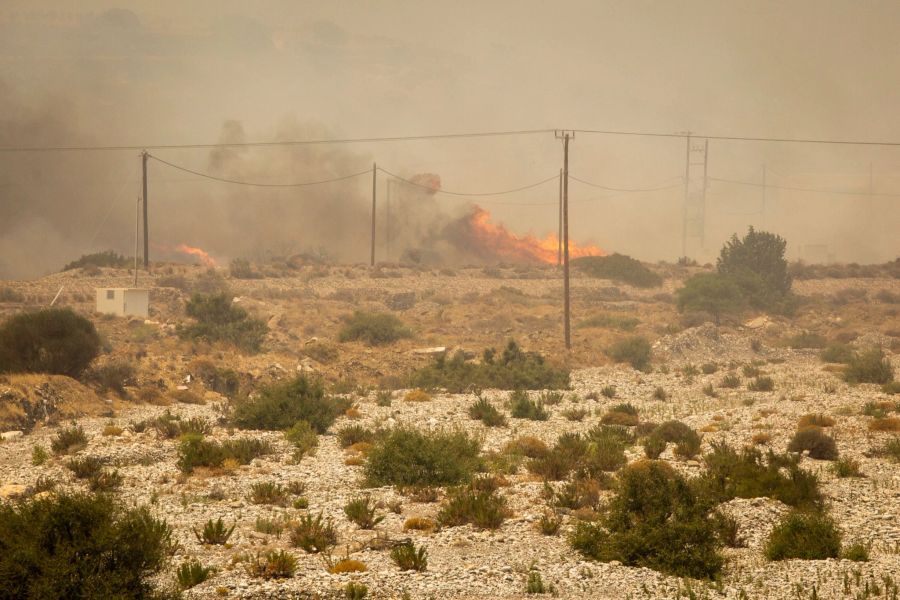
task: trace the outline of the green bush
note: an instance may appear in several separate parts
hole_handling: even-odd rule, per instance
[[[626,463],[624,451],[625,444],[632,439],[629,434],[621,427],[601,425],[593,428],[583,436],[576,433],[566,433],[560,436],[552,450],[534,458],[526,465],[530,472],[547,480],[555,481],[565,479],[572,471],[579,470],[589,476],[600,477],[605,472],[615,471]]]
[[[0,287],[0,302],[19,303],[25,302],[25,296],[21,293],[12,288],[4,286],[5,287]]]
[[[572,262],[573,266],[592,277],[622,282],[636,287],[647,288],[662,286],[663,278],[636,259],[622,254],[615,253],[607,256],[593,256],[576,258]]]
[[[103,460],[97,457],[91,456],[84,456],[70,459],[65,466],[71,470],[76,479],[88,479],[100,472],[104,464]]]
[[[256,271],[252,268],[250,263],[247,259],[239,258],[233,258],[229,265],[229,273],[232,278],[239,279],[261,279],[263,275]]]
[[[685,282],[684,286],[676,291],[678,311],[683,312],[705,312],[712,316],[716,324],[720,325],[722,316],[739,313],[745,308],[746,303],[741,289],[732,277],[727,276],[716,273],[702,273],[692,277]]]
[[[786,455],[777,455],[769,451],[765,459],[759,450],[748,447],[739,452],[726,445],[713,443],[712,451],[703,458],[708,470],[696,480],[696,484],[703,495],[717,502],[723,502],[736,498],[770,497],[793,507],[804,509],[819,509],[824,500],[818,488],[818,479],[814,474],[800,468],[796,458]]]
[[[252,504],[263,505],[286,506],[288,498],[288,493],[286,489],[279,484],[271,482],[258,482],[251,485],[250,493],[247,498]]]
[[[789,452],[802,453],[800,452],[808,451],[810,457],[815,459],[826,460],[836,460],[838,457],[838,451],[834,439],[823,431],[822,428],[813,426],[804,428],[796,432],[790,441],[787,448]]]
[[[437,520],[442,526],[451,527],[464,525],[470,523],[475,527],[481,529],[496,529],[500,527],[508,513],[505,498],[497,494],[495,489],[491,486],[479,486],[477,481],[469,485],[457,487],[449,492],[448,497],[437,516]]]
[[[634,368],[641,371],[647,370],[650,365],[651,353],[651,346],[649,341],[643,336],[631,336],[617,341],[611,345],[607,351],[608,356],[616,362],[627,362]]]
[[[606,328],[617,329],[628,332],[633,331],[640,322],[640,320],[634,317],[605,314],[599,314],[591,317],[578,323],[576,327],[583,328]]]
[[[63,267],[62,271],[67,271],[79,268],[89,267],[126,268],[133,265],[133,260],[119,254],[112,250],[83,255],[78,259],[67,264]]]
[[[733,373],[729,373],[725,375],[720,383],[720,387],[730,389],[737,389],[740,385],[741,381],[739,376]]]
[[[749,391],[760,392],[766,392],[773,391],[775,386],[774,381],[771,377],[765,376],[760,376],[747,383],[747,388]]]
[[[876,347],[860,352],[854,353],[847,365],[844,375],[845,380],[849,383],[854,384],[864,383],[887,384],[894,380],[893,368],[889,359],[880,348]]]
[[[176,464],[183,473],[190,473],[197,467],[205,467],[212,468],[221,467],[226,459],[232,459],[241,464],[247,464],[255,458],[272,452],[271,446],[268,442],[251,438],[227,440],[220,444],[214,441],[207,440],[200,434],[193,433],[183,435],[178,447],[179,458]]]
[[[201,339],[211,342],[224,342],[232,344],[241,350],[253,353],[258,352],[268,331],[265,321],[249,317],[247,311],[235,305],[225,292],[211,295],[194,294],[187,304],[186,309],[187,315],[195,319],[195,324],[179,327],[179,336],[188,339]]]
[[[802,332],[787,339],[786,343],[790,348],[797,349],[822,349],[827,347],[828,343],[826,338],[820,334],[812,332]]]
[[[867,562],[869,559],[869,547],[861,542],[857,542],[843,548],[841,554],[842,559],[860,562]]]
[[[74,425],[68,428],[60,429],[51,440],[51,449],[55,455],[76,453],[87,446],[88,440],[81,425]]]
[[[515,341],[510,340],[502,353],[498,356],[496,350],[492,348],[485,350],[480,364],[467,361],[464,353],[459,351],[450,360],[443,356],[437,357],[434,363],[414,372],[410,378],[410,387],[426,389],[443,388],[452,393],[462,393],[475,389],[532,390],[555,389],[566,389],[569,384],[569,369],[550,365],[539,353],[522,351]]]
[[[126,395],[125,385],[133,383],[136,372],[134,365],[126,360],[119,359],[94,368],[89,371],[86,378],[96,383],[101,392],[112,391],[123,397]]]
[[[539,421],[543,421],[549,419],[549,414],[544,407],[542,402],[531,400],[528,395],[524,390],[515,390],[510,394],[509,403],[510,413],[513,418],[519,418]]]
[[[410,428],[400,427],[387,432],[375,442],[368,455],[365,467],[366,480],[370,486],[394,485],[403,486],[436,486],[455,485],[468,481],[480,463],[479,455],[480,443],[461,431],[427,433]]]
[[[56,494],[49,497],[12,504],[0,504],[0,598],[127,598],[132,599],[157,598],[149,580],[160,572],[176,547],[170,527],[163,521],[157,520],[144,508],[127,509],[117,504],[109,495]]]
[[[35,372],[65,375],[76,378],[81,375],[99,353],[101,346],[100,338],[92,322],[68,309],[49,308],[38,311],[21,313],[8,318],[0,327],[0,372]]]
[[[366,428],[358,424],[352,424],[346,426],[339,431],[337,435],[340,447],[346,448],[358,443],[372,443],[376,438],[376,432]]]
[[[292,545],[301,548],[308,553],[327,552],[337,544],[337,535],[331,519],[325,519],[321,512],[315,517],[310,514],[302,515],[299,520],[292,525],[289,532],[289,538]]]
[[[346,323],[339,333],[338,338],[340,342],[361,341],[371,346],[390,344],[400,339],[412,337],[412,333],[397,316],[389,313],[373,313],[357,311],[351,316],[346,318]]]
[[[370,495],[361,497],[350,500],[344,507],[344,512],[348,519],[354,523],[362,529],[369,530],[382,521],[384,517],[375,515],[376,507],[372,504]]]
[[[697,432],[685,424],[679,421],[671,420],[658,425],[650,434],[645,441],[645,454],[650,458],[657,458],[662,452],[668,443],[675,443],[675,455],[685,458],[692,458],[698,454],[701,446],[701,438]]]
[[[820,353],[820,359],[825,362],[847,364],[853,359],[854,353],[852,348],[849,344],[839,343],[833,343],[825,347]]]
[[[642,461],[628,466],[621,471],[614,498],[610,500],[607,511],[598,523],[578,522],[570,538],[571,545],[585,557],[603,562],[618,561],[627,566],[647,567],[671,575],[710,580],[720,574],[724,561],[720,553],[721,543],[713,521],[708,515],[709,507],[695,493],[685,478],[664,463],[657,461]]]
[[[216,570],[211,567],[204,567],[197,559],[192,559],[181,564],[176,571],[176,576],[180,589],[185,590],[189,589],[207,580]]]
[[[778,235],[762,231],[757,231],[751,226],[742,240],[735,235],[722,247],[717,263],[717,269],[719,274],[734,278],[755,309],[771,309],[783,302],[790,292],[792,283],[785,257],[786,241]]]
[[[239,428],[276,431],[288,429],[301,420],[310,424],[318,433],[323,434],[334,421],[348,406],[348,400],[326,397],[322,382],[317,379],[310,379],[302,374],[292,379],[276,383],[262,388],[256,397],[242,399],[236,402],[232,418],[233,423]]]
[[[304,455],[308,455],[312,453],[318,445],[318,436],[316,431],[306,420],[299,420],[290,428],[284,434],[287,441],[293,445],[294,449],[294,459],[298,462]]]
[[[501,427],[506,425],[506,419],[503,413],[491,404],[488,400],[483,397],[479,396],[475,403],[469,407],[468,412],[470,418],[482,421],[483,424],[489,427]]]
[[[258,554],[250,560],[247,566],[247,571],[250,576],[266,579],[280,579],[293,577],[296,570],[296,558],[291,554],[283,550],[274,550],[261,555]]]
[[[767,541],[764,552],[767,559],[773,561],[791,559],[818,560],[838,557],[840,552],[841,535],[833,520],[824,512],[808,512],[792,511],[786,515],[772,531]]]
[[[391,558],[400,569],[406,571],[410,570],[423,571],[427,569],[427,550],[423,545],[417,549],[410,541],[393,548],[390,553]]]
[[[196,528],[191,528],[198,542],[202,544],[217,545],[225,545],[236,527],[236,522],[229,529],[225,524],[221,517],[214,521],[210,519],[204,524],[203,529],[198,531]]]

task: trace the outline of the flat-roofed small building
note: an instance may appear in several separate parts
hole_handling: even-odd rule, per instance
[[[134,316],[146,318],[149,316],[149,290],[138,288],[96,288],[96,312],[120,316]]]

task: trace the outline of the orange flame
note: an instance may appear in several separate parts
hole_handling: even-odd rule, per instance
[[[199,259],[199,260],[204,266],[211,267],[216,266],[216,262],[207,252],[200,248],[190,246],[182,243],[174,247],[177,252],[193,256]]]
[[[520,237],[509,231],[503,226],[490,222],[491,216],[489,212],[476,206],[468,219],[470,241],[475,251],[484,256],[492,256],[501,260],[511,262],[544,263],[551,264],[557,262],[559,245],[558,236],[551,234],[542,239],[529,234]],[[604,250],[594,245],[580,245],[569,240],[569,255],[571,259],[587,256],[602,256],[607,254]]]

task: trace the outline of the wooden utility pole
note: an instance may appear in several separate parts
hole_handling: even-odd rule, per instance
[[[568,214],[569,140],[574,136],[574,132],[566,131],[562,132],[556,131],[556,137],[563,140],[564,158],[562,184],[562,201],[561,205],[562,215],[562,232],[564,295],[564,332],[565,346],[567,350],[571,348],[570,305],[570,282],[569,249]]]
[[[142,194],[143,216],[143,254],[144,268],[149,271],[149,244],[148,221],[148,163],[149,153],[145,150],[141,153],[142,161]]]
[[[370,266],[375,266],[375,246],[376,224],[376,196],[377,174],[377,164],[373,162],[372,175],[372,198],[371,221],[371,241]]]
[[[562,256],[563,212],[563,169],[560,169],[559,178],[559,192],[558,237],[558,254],[557,267],[560,267],[562,262]]]
[[[134,287],[137,288],[138,278],[138,249],[140,235],[139,230],[140,226],[141,198],[138,196],[136,207],[135,235],[134,252]]]
[[[688,199],[690,183],[690,160],[691,138],[690,132],[687,132],[686,139],[685,171],[684,180],[683,218],[682,237],[682,247],[681,256],[687,258],[688,215]]]
[[[386,205],[385,224],[385,245],[386,261],[390,262],[391,258],[390,243],[390,225],[391,217],[390,206],[391,200],[393,179],[388,179],[387,182]]]

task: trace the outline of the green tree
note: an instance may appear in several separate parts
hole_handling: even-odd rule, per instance
[[[735,234],[723,247],[717,262],[717,269],[719,274],[732,277],[750,297],[751,303],[760,302],[767,305],[757,308],[768,308],[774,300],[778,300],[789,294],[792,282],[785,254],[787,241],[778,235],[763,231],[757,231],[751,226],[742,240]],[[765,291],[765,296],[761,295],[759,291]]]
[[[678,310],[682,311],[686,310],[707,312],[714,317],[716,325],[720,325],[721,315],[738,312],[746,305],[741,288],[732,278],[715,273],[708,273],[697,275],[687,280],[684,286],[676,291]]]
[[[200,338],[211,342],[218,341],[228,342],[247,352],[258,352],[268,331],[266,323],[260,319],[250,318],[246,310],[234,304],[225,292],[211,295],[201,294],[194,294],[186,307],[187,315],[196,319],[196,323],[182,328],[178,331],[182,337],[193,339]]]
[[[98,354],[101,346],[100,338],[92,322],[68,309],[45,309],[39,311],[18,314],[10,318],[0,326],[0,372],[36,372],[58,374],[78,377]]]

